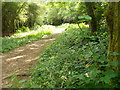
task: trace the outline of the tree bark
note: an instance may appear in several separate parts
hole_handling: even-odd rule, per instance
[[[107,13],[106,18],[107,23],[110,34],[109,35],[110,40],[109,41],[108,50],[109,54],[108,55],[108,59],[115,62],[119,63],[118,64],[116,67],[110,66],[114,69],[119,69],[120,71],[120,62],[119,64],[120,60],[120,2],[110,2],[109,4],[109,8]]]
[[[92,20],[91,20],[89,25],[91,33],[91,35],[94,35],[94,32],[98,31],[97,30],[97,24],[96,17],[94,13],[94,9],[95,7],[93,2],[85,2],[86,8],[87,8],[87,12],[90,17],[92,17]]]

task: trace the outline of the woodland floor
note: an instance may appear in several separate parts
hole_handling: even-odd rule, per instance
[[[2,81],[3,85],[5,85],[9,83],[10,79],[11,78],[7,78],[12,74],[15,73],[19,73],[17,74],[21,75],[22,80],[23,79],[27,79],[26,78],[26,75],[28,77],[29,75],[30,71],[29,73],[29,69],[35,65],[37,60],[38,60],[39,57],[40,59],[40,54],[42,53],[46,46],[50,44],[53,40],[55,40],[56,37],[66,29],[64,28],[60,28],[62,29],[53,33],[53,34],[46,37],[44,37],[41,39],[25,45],[18,48],[10,51],[6,53],[5,52],[2,56]],[[26,74],[25,76],[24,74],[25,74]],[[28,75],[28,76],[27,75],[27,73]]]

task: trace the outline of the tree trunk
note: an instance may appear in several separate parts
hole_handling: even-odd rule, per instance
[[[119,65],[120,59],[120,2],[110,2],[109,5],[109,7],[106,17],[107,22],[110,34],[109,35],[110,40],[109,41],[108,51],[109,51],[108,59],[112,61],[119,63],[118,64],[116,67],[110,66],[114,69],[119,69],[120,71],[120,63]]]
[[[92,20],[91,20],[89,25],[92,36],[93,35],[95,34],[93,33],[97,31],[97,24],[96,17],[94,13],[94,9],[95,7],[93,2],[85,2],[86,8],[87,8],[87,12],[90,17],[92,17]]]

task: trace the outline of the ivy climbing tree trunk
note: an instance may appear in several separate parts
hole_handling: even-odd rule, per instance
[[[109,54],[108,56],[109,60],[116,62],[118,62],[118,65],[115,67],[111,67],[114,69],[119,69],[120,71],[120,63],[119,65],[120,59],[120,2],[110,2],[109,5],[109,7],[107,11],[108,11],[106,16],[106,20],[108,25],[109,31],[110,32],[109,37],[110,37],[109,44],[108,48]]]
[[[88,15],[93,18],[91,19],[93,20],[91,20],[89,25],[91,32],[92,36],[93,35],[95,34],[93,33],[97,31],[97,24],[96,17],[94,12],[94,8],[95,8],[94,2],[85,2],[85,7],[86,5]]]

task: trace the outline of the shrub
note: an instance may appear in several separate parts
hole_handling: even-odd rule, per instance
[[[100,34],[97,36],[90,36],[89,33],[88,29],[83,24],[82,27],[83,31],[80,31],[76,25],[73,25],[69,28],[59,37],[44,51],[39,60],[37,66],[32,69],[32,77],[30,81],[25,86],[25,87],[38,88],[38,87],[41,88],[100,88],[117,87],[119,79],[118,80],[118,75],[117,71],[113,70],[108,68],[109,64],[108,65],[109,60],[107,58],[106,60],[107,52],[107,44],[108,40],[107,37],[107,33],[101,34]],[[115,81],[117,77],[117,82]],[[96,39],[97,37],[97,41]]]
[[[29,31],[29,27],[22,26],[22,27],[17,30],[16,33],[24,32],[28,32]]]

